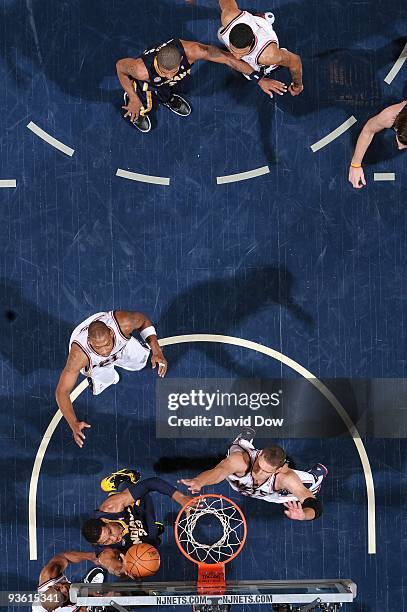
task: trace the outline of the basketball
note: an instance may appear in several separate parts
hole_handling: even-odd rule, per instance
[[[145,577],[150,576],[156,573],[160,566],[160,556],[158,550],[150,544],[146,543],[141,543],[132,546],[127,552],[124,559],[124,568],[127,575],[135,579],[139,579]]]

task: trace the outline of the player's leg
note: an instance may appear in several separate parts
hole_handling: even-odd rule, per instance
[[[91,387],[94,395],[98,395],[104,391],[108,387],[119,382],[120,378],[113,365],[107,365],[109,366],[99,367],[93,368],[90,374],[84,374],[88,376],[89,384]]]
[[[132,371],[137,371],[143,369],[146,365],[150,352],[149,347],[132,336],[124,348],[119,359],[115,362],[115,366]]]
[[[157,89],[156,95],[157,99],[162,105],[166,107],[174,113],[180,116],[186,117],[190,115],[192,111],[191,107],[188,101],[182,96],[178,94],[173,92],[173,88],[167,85],[165,85]]]
[[[151,130],[151,122],[148,113],[153,109],[153,95],[149,88],[148,84],[140,81],[133,81],[133,87],[143,105],[138,118],[130,121],[133,126],[141,132],[146,133]],[[124,92],[124,105],[127,106],[129,101],[128,93]]]

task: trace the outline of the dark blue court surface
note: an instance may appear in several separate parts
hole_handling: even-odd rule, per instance
[[[188,94],[194,113],[185,120],[159,108],[152,133],[142,136],[121,118],[121,91],[115,75],[115,61],[173,37],[215,43],[220,14],[216,0],[198,0],[192,5],[180,0],[25,0],[0,2],[0,105],[0,180],[16,179],[17,188],[0,188],[0,350],[2,409],[0,436],[0,505],[1,589],[35,589],[41,566],[57,551],[88,548],[79,533],[80,523],[103,499],[98,481],[116,467],[138,466],[146,477],[155,473],[174,483],[180,475],[191,476],[225,452],[229,440],[157,440],[155,436],[155,372],[122,373],[121,383],[95,399],[86,391],[76,402],[77,413],[92,424],[82,451],[75,445],[65,423],[60,424],[50,442],[39,477],[37,500],[37,560],[29,561],[29,485],[36,452],[55,409],[54,388],[66,358],[69,336],[74,326],[92,313],[113,308],[144,311],[156,323],[160,337],[199,333],[228,335],[258,342],[281,352],[320,378],[402,378],[406,375],[407,207],[405,154],[397,152],[393,132],[380,134],[369,152],[365,169],[368,187],[356,192],[346,178],[355,140],[366,118],[405,96],[406,65],[389,86],[383,81],[405,45],[405,3],[401,0],[268,2],[254,0],[243,8],[274,11],[281,45],[302,55],[305,90],[301,96],[267,99],[257,86],[221,65],[196,64]],[[277,506],[235,496],[248,518],[249,536],[243,553],[229,566],[230,579],[353,578],[360,592],[352,609],[367,612],[407,609],[407,567],[406,440],[364,439],[375,483],[377,553],[368,555],[367,497],[362,465],[350,435],[339,438],[287,440],[282,443],[301,469],[321,460],[331,470],[320,495],[326,510],[321,520],[309,523],[287,521]],[[190,343],[166,348],[170,377],[292,377],[293,372],[275,360],[240,347]],[[158,580],[193,579],[196,571],[177,551],[171,530],[176,508],[167,499],[156,497],[157,514],[166,524]],[[314,154],[309,147],[353,115],[358,122],[331,144]],[[270,172],[253,180],[218,186],[215,178],[266,166]],[[116,169],[169,178],[170,186],[150,185],[116,177]],[[75,151],[72,157],[56,150],[25,127],[31,121]],[[395,182],[373,182],[373,173],[395,172]],[[67,574],[79,580],[86,566],[76,566]],[[289,73],[280,69],[275,77],[289,83]],[[212,490],[231,493],[226,484]]]

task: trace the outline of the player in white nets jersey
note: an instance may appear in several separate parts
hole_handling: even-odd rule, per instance
[[[150,320],[143,313],[118,310],[94,314],[77,326],[71,335],[67,362],[62,372],[56,390],[56,402],[72,430],[73,436],[79,447],[83,446],[85,436],[82,430],[91,425],[77,419],[70,397],[80,372],[88,377],[89,383],[96,396],[109,386],[120,381],[114,366],[133,371],[141,370],[146,364],[151,351],[152,368],[158,367],[158,376],[164,377],[167,370],[167,362],[158,343],[156,331]],[[135,330],[140,334],[140,341],[131,335]]]
[[[239,8],[235,0],[220,0],[221,16],[221,27],[218,32],[218,38],[236,58],[244,61],[252,67],[253,72],[248,78],[260,80],[278,67],[287,67],[291,74],[292,81],[288,89],[289,93],[293,96],[297,96],[303,91],[302,72],[302,65],[300,57],[284,48],[280,48],[278,38],[273,28],[274,18],[273,13],[253,14]],[[264,79],[273,83],[272,90],[281,95],[287,91],[287,87],[284,83],[270,79]]]
[[[70,564],[77,564],[88,560],[97,566],[88,571],[81,581],[87,583],[103,583],[108,571],[114,575],[122,576],[122,562],[119,552],[112,549],[106,549],[98,555],[94,552],[86,552],[70,551],[57,553],[41,570],[39,580],[39,585],[37,589],[41,603],[32,605],[32,612],[49,612],[53,611],[62,612],[86,612],[87,607],[79,607],[69,601],[69,590],[71,583],[64,573]]]
[[[277,445],[273,445],[262,450],[256,450],[252,443],[253,430],[249,429],[237,437],[230,447],[226,458],[221,461],[215,468],[203,472],[194,478],[179,480],[193,493],[199,493],[202,487],[219,483],[226,479],[232,488],[245,496],[256,498],[271,503],[284,504],[286,516],[293,520],[312,520],[321,516],[323,511],[322,504],[315,496],[320,489],[322,482],[328,471],[322,464],[318,464],[307,472],[292,469],[288,467],[285,451]]]

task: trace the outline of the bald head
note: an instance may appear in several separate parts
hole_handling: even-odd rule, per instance
[[[106,338],[110,335],[109,329],[107,325],[101,321],[94,321],[89,324],[88,330],[88,337],[91,341],[94,340],[98,341]]]

